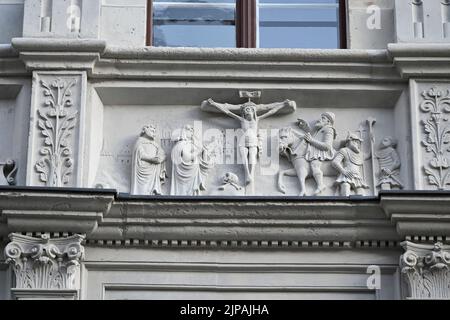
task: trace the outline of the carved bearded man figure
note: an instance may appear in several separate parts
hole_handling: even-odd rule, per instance
[[[395,148],[396,148],[397,144],[396,140],[389,136],[381,141],[379,149],[375,156],[378,160],[380,169],[379,176],[379,182],[377,186],[383,190],[387,190],[399,188],[403,188],[403,184],[401,182],[399,178],[399,170],[401,165],[400,158]]]
[[[322,114],[320,119],[316,122],[312,132],[307,132],[304,136],[304,140],[308,143],[305,156],[305,160],[310,163],[312,173],[317,185],[315,192],[316,196],[319,194],[326,188],[323,182],[323,174],[321,167],[322,162],[328,160],[333,160],[335,153],[333,146],[333,142],[336,136],[336,132],[334,128],[335,116],[333,112],[326,112]]]
[[[352,190],[358,195],[364,195],[364,190],[370,187],[365,183],[363,170],[364,168],[365,155],[360,144],[364,141],[355,134],[351,134],[349,133],[345,142],[345,146],[338,151],[332,163],[333,167],[340,173],[335,183],[340,187],[340,194],[343,196],[349,196]]]
[[[166,177],[166,172],[165,163],[166,157],[164,152],[160,145],[155,141],[156,135],[156,127],[149,125],[151,126],[144,126],[139,137],[136,142],[134,147],[133,154],[132,165],[131,194],[140,195],[162,195],[161,185],[165,182]]]
[[[172,170],[171,195],[181,195],[192,196],[199,195],[201,191],[206,190],[206,179],[209,171],[215,163],[211,157],[211,153],[207,147],[196,146],[194,134],[194,128],[190,125],[186,125],[182,130],[180,135],[176,140],[175,138],[176,143],[172,150],[171,156],[172,160]]]

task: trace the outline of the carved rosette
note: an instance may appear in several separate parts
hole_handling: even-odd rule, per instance
[[[11,241],[5,249],[6,262],[12,266],[16,279],[16,289],[45,289],[50,290],[77,289],[76,278],[80,268],[80,262],[83,258],[84,254],[84,249],[81,243],[84,237],[79,235],[75,235],[67,238],[61,238],[51,239],[45,235],[40,238],[29,237],[18,234],[11,234],[9,237]]]
[[[408,241],[401,243],[406,252],[401,257],[400,264],[402,275],[408,286],[408,294],[407,298],[414,299],[450,299],[450,246],[439,243],[432,245],[415,244]]]
[[[68,184],[70,176],[73,171],[73,160],[72,156],[73,152],[69,138],[72,134],[77,122],[78,110],[72,110],[73,102],[71,88],[77,83],[76,79],[66,81],[57,79],[49,83],[43,80],[40,81],[45,99],[41,108],[37,109],[38,120],[37,124],[43,139],[43,145],[39,151],[41,158],[36,162],[35,167],[41,181],[52,187],[60,187]]]
[[[421,121],[425,132],[425,139],[421,141],[427,152],[433,156],[424,167],[424,170],[430,185],[436,186],[437,189],[442,190],[446,189],[450,182],[450,131],[449,119],[447,114],[450,113],[450,90],[445,91],[441,91],[436,88],[432,88],[422,93],[423,100],[420,105],[420,110],[424,113],[429,114],[428,118]]]

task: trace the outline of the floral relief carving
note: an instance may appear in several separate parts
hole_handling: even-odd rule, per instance
[[[449,119],[447,114],[450,113],[450,90],[442,91],[432,87],[431,89],[422,93],[424,101],[420,105],[421,111],[430,115],[427,119],[421,121],[427,137],[422,141],[427,153],[432,153],[432,159],[424,166],[424,170],[428,179],[429,184],[435,186],[440,190],[444,190],[450,183],[450,162],[449,158],[450,146],[450,130]]]
[[[40,180],[46,183],[47,186],[60,187],[68,184],[70,176],[73,171],[73,162],[71,145],[69,139],[77,122],[78,110],[70,111],[73,104],[71,88],[78,82],[75,79],[68,81],[57,79],[49,83],[42,80],[39,82],[43,88],[45,99],[43,106],[37,110],[38,116],[37,124],[44,139],[42,148],[38,151],[42,157],[35,163],[35,168],[39,175]]]
[[[77,272],[79,271],[80,262],[84,254],[84,249],[81,243],[84,237],[77,235],[66,238],[62,238],[50,239],[47,235],[43,235],[40,239],[11,233],[10,238],[11,242],[6,246],[5,250],[6,262],[12,266],[16,279],[16,288],[23,289],[76,289],[75,281]]]
[[[406,251],[401,258],[401,271],[408,286],[409,294],[408,298],[417,299],[450,299],[450,252],[448,252],[450,246],[446,246],[441,243],[437,243],[433,245],[422,245],[409,242],[404,242],[402,245]]]

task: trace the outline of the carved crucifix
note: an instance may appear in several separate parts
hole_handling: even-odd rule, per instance
[[[296,109],[296,104],[294,101],[286,100],[282,102],[267,104],[255,104],[252,99],[261,97],[261,91],[256,91],[252,92],[246,91],[239,91],[240,98],[248,98],[247,102],[237,105],[225,103],[218,103],[210,99],[203,102],[201,106],[201,110],[209,112],[222,112],[230,117],[239,121],[243,132],[242,136],[239,140],[238,147],[240,155],[244,165],[246,185],[250,188],[250,193],[254,193],[254,188],[253,184],[256,164],[261,147],[258,132],[258,126],[259,120],[269,117],[277,113],[293,113]]]

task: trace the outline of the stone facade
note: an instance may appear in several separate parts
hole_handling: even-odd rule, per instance
[[[450,109],[450,2],[442,0],[347,0],[347,28],[348,50],[187,48],[145,47],[147,0],[0,1],[0,180],[0,250],[0,299],[175,299],[276,299],[448,299],[450,295],[449,273],[450,211],[450,128],[448,124]]]

